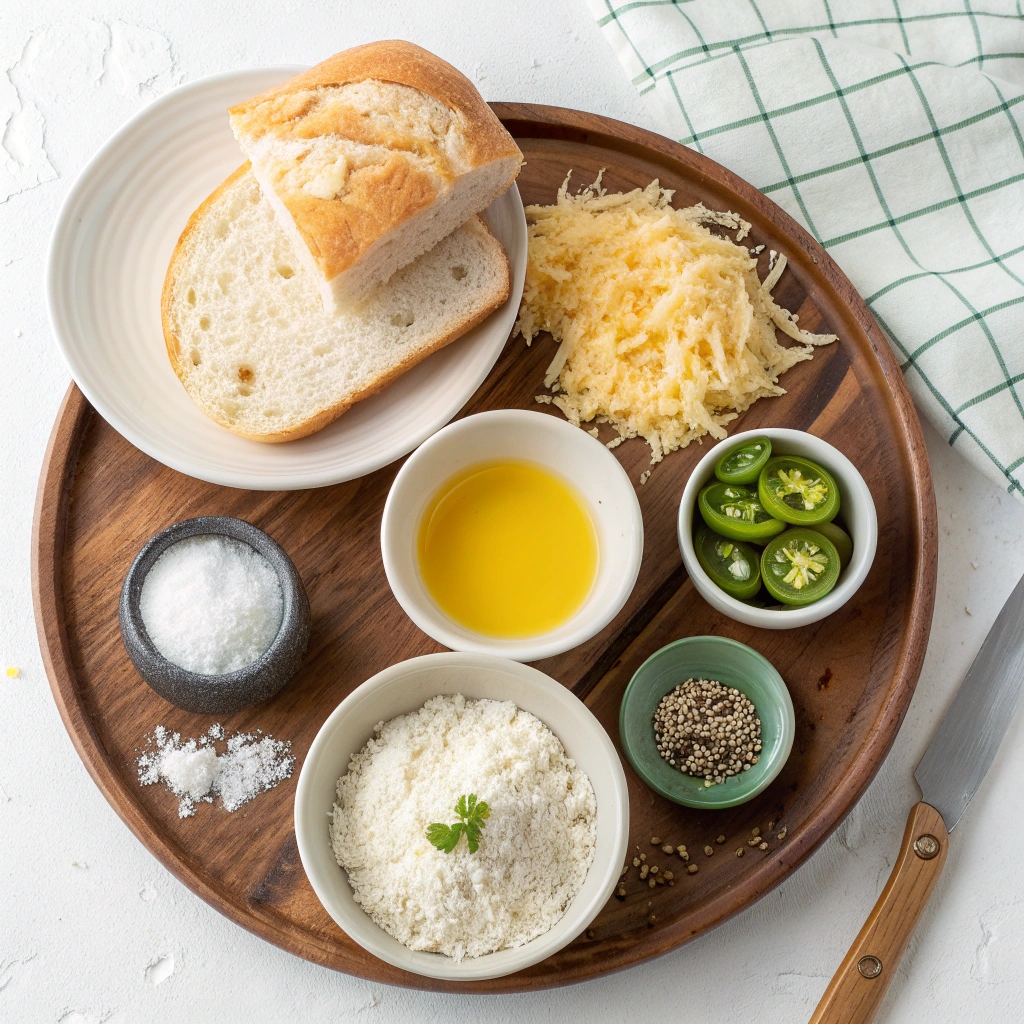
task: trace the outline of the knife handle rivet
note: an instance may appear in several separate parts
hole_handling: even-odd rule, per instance
[[[940,850],[940,844],[937,838],[930,834],[923,834],[914,841],[914,850],[916,855],[923,860],[929,860],[937,856]]]
[[[863,956],[858,962],[857,967],[859,973],[866,979],[875,979],[882,973],[883,965],[878,957],[871,955]]]

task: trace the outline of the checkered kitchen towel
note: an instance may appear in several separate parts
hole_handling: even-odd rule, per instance
[[[713,158],[754,184],[810,230],[850,277],[890,339],[918,407],[967,459],[1010,491],[1024,497],[1024,13],[1018,0],[586,0],[636,86],[660,103],[664,133]]]

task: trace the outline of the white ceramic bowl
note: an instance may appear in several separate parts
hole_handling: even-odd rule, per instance
[[[635,584],[643,551],[643,521],[634,488],[618,461],[606,447],[584,431],[553,415],[521,410],[496,410],[468,417],[444,428],[417,449],[398,473],[386,501],[380,530],[384,569],[398,602],[421,630],[453,650],[489,653],[525,663],[565,652],[597,634],[620,612]],[[427,592],[418,569],[417,541],[420,521],[432,497],[445,480],[476,463],[503,458],[520,459],[546,467],[570,482],[585,501],[598,537],[598,571],[589,595],[575,615],[553,631],[522,639],[494,639],[474,632],[449,619]]]
[[[534,668],[490,656],[461,653],[442,653],[408,660],[386,669],[359,686],[335,710],[320,729],[306,757],[298,780],[294,808],[297,843],[304,870],[318,898],[337,924],[367,951],[392,965],[420,975],[452,981],[467,981],[500,977],[538,963],[569,943],[587,927],[610,897],[616,886],[628,845],[629,811],[626,779],[619,757],[605,730],[584,704],[563,686]],[[567,753],[589,777],[595,792],[597,808],[597,839],[594,857],[585,882],[562,918],[550,931],[519,947],[457,962],[440,954],[412,951],[382,930],[356,903],[346,875],[336,862],[329,839],[329,820],[335,800],[337,780],[347,772],[350,758],[366,744],[378,722],[418,709],[431,696],[458,693],[470,698],[510,700],[545,723],[561,741]]]
[[[877,545],[877,520],[874,502],[866,482],[850,460],[829,443],[807,432],[784,428],[764,428],[735,434],[711,448],[695,467],[684,489],[678,515],[678,540],[685,568],[698,591],[716,609],[729,617],[755,627],[777,629],[800,627],[823,619],[844,605],[861,586],[873,563]],[[714,477],[714,467],[722,456],[755,437],[768,437],[772,444],[772,455],[795,455],[813,460],[831,473],[838,483],[841,500],[840,517],[848,529],[854,546],[852,558],[834,589],[822,599],[805,607],[777,610],[754,607],[726,594],[711,581],[697,559],[693,544],[693,518],[700,515],[696,505],[700,489]]]
[[[157,460],[181,472],[216,484],[251,489],[294,489],[321,486],[360,477],[401,457],[450,420],[481,385],[503,348],[516,318],[525,273],[526,227],[521,200],[515,185],[486,211],[485,220],[509,256],[513,271],[508,302],[465,336],[419,364],[378,395],[360,403],[328,427],[307,438],[281,444],[264,444],[237,436],[205,416],[186,394],[167,359],[160,318],[160,293],[172,250],[192,211],[244,159],[229,128],[227,107],[271,87],[302,68],[286,66],[227,72],[180,87],[148,105],[109,140],[82,171],[65,200],[52,235],[48,266],[48,302],[53,333],[77,384],[98,412],[133,444]]]

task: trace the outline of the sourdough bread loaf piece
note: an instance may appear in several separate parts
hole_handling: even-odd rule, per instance
[[[189,395],[207,415],[234,432],[259,441],[278,442],[303,437],[324,427],[360,400],[374,394],[430,354],[464,334],[505,301],[509,292],[509,267],[503,248],[475,216],[375,290],[357,310],[331,315],[324,310],[313,275],[297,260],[295,250],[246,164],[220,185],[192,216],[175,249],[166,276],[162,299],[163,330],[170,362]]]
[[[424,49],[404,41],[383,41],[349,49],[230,110],[231,126],[256,178],[307,267],[318,274],[326,310],[350,305],[482,210],[510,186],[519,171],[523,155],[471,82],[454,68]]]

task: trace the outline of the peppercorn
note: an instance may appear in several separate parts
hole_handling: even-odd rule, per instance
[[[662,758],[685,774],[704,779],[705,787],[722,783],[757,763],[757,754],[761,749],[761,723],[750,700],[738,690],[714,681],[689,678],[661,699],[654,713],[655,744]]]

